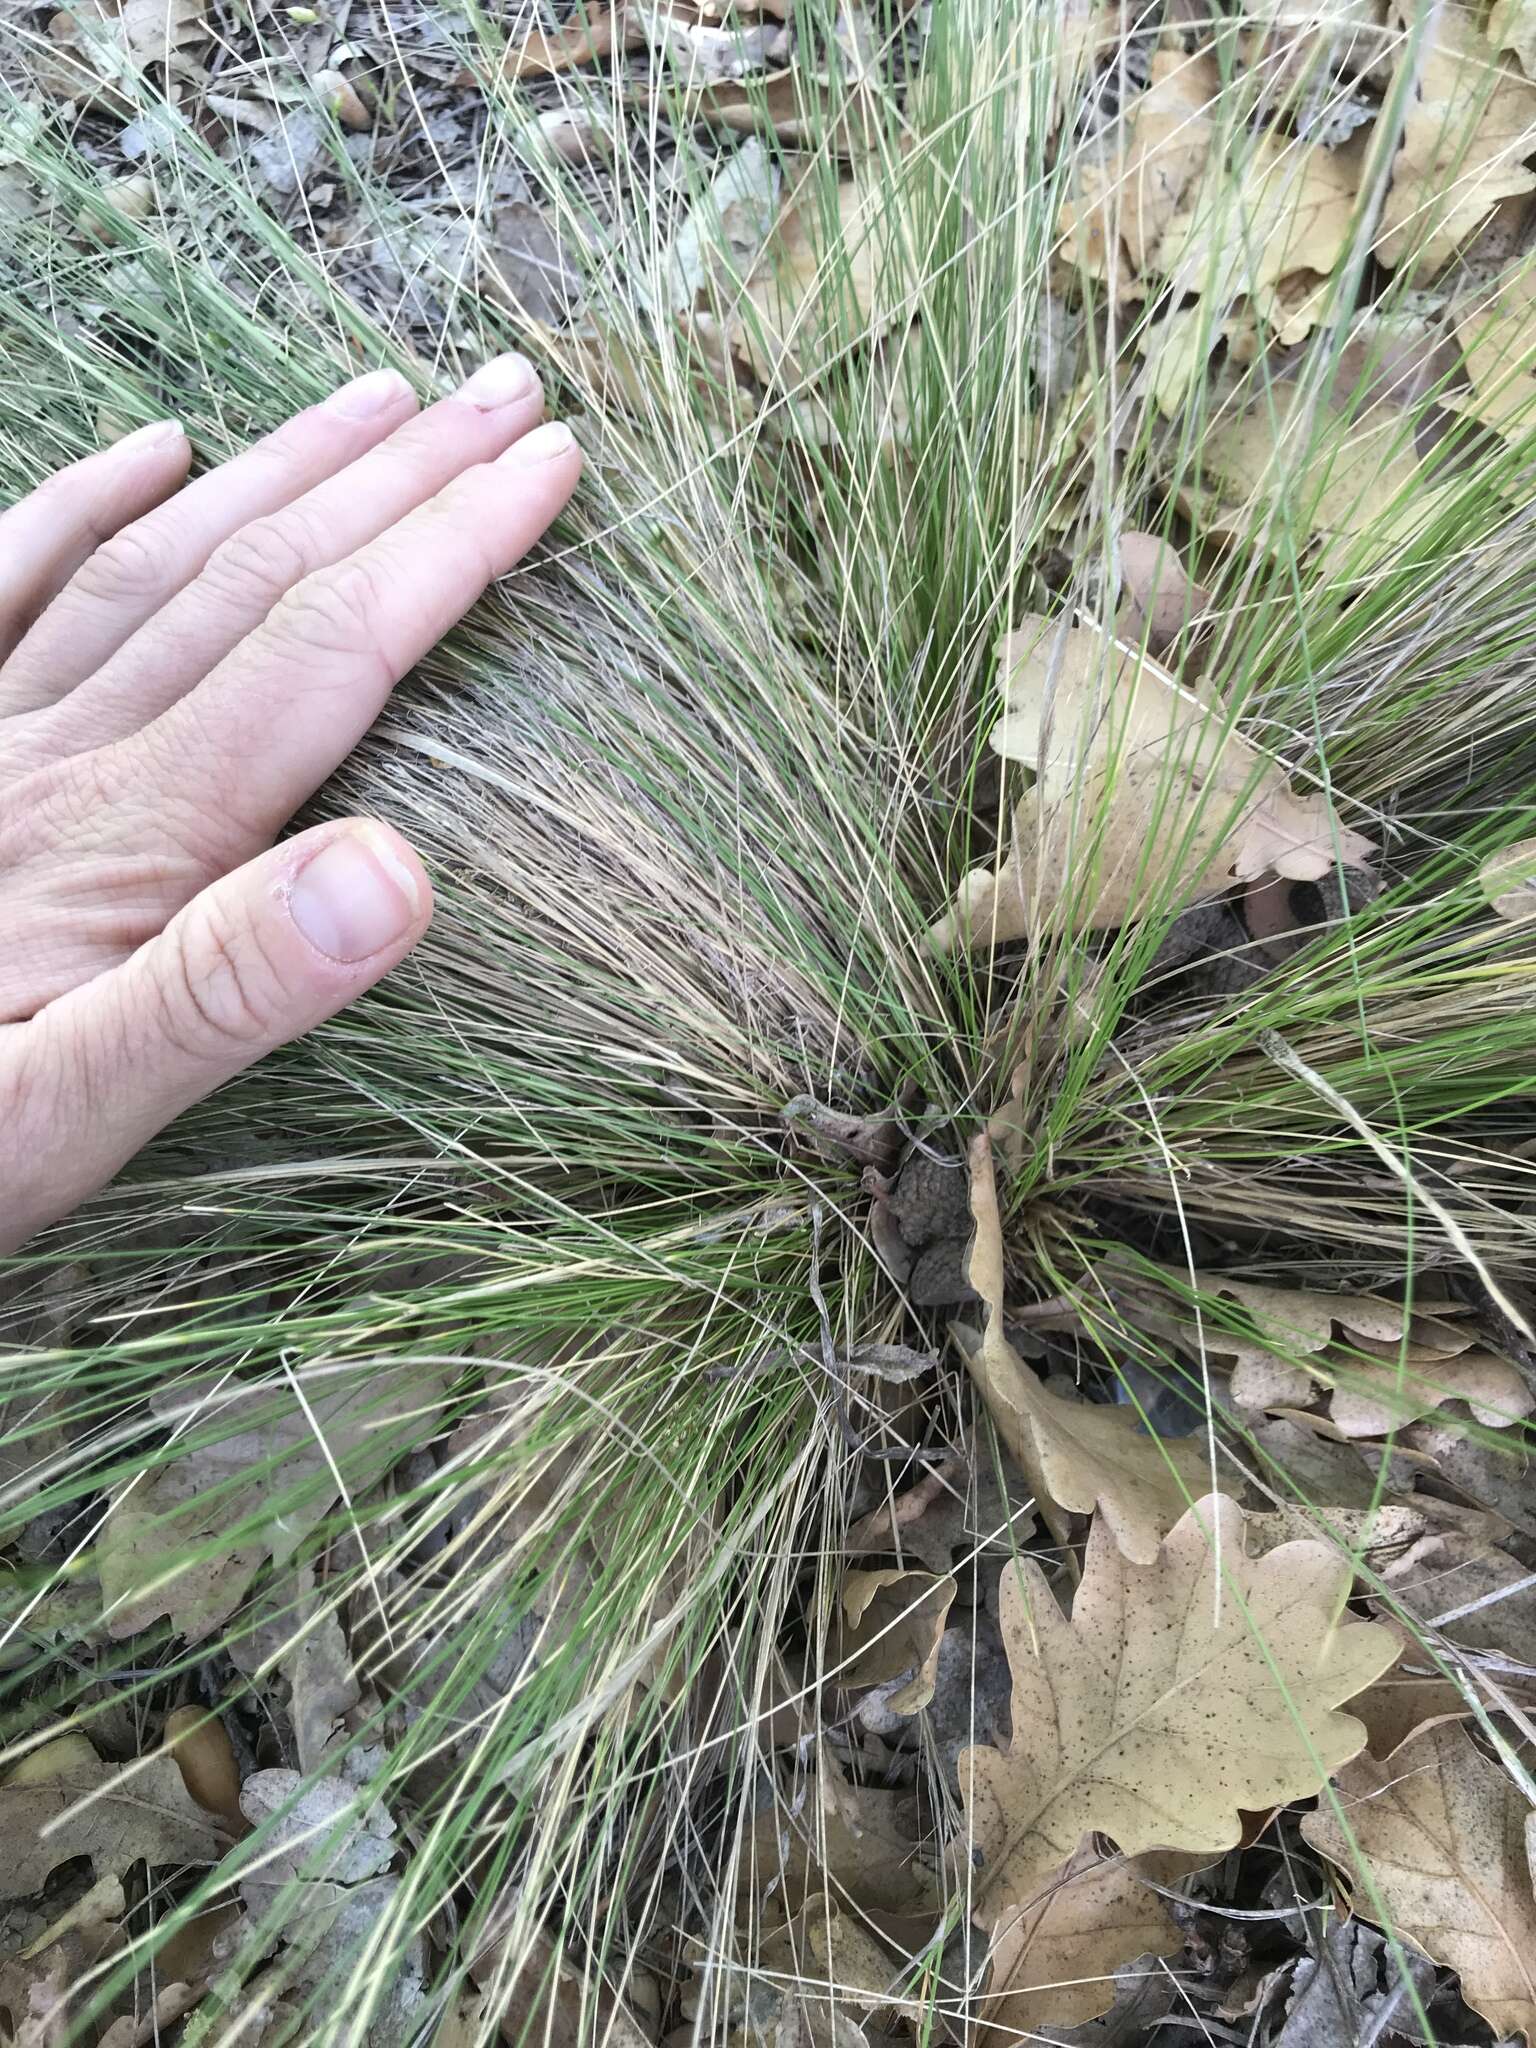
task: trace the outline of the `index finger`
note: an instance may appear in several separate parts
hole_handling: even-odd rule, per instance
[[[582,457],[568,426],[554,421],[534,430],[493,462],[465,471],[434,498],[347,559],[305,577],[204,681],[133,736],[102,752],[118,756],[119,779],[166,788],[216,824],[218,858],[233,864],[265,844],[352,749],[380,713],[394,685],[456,622],[490,583],[513,567],[565,506],[579,478]]]

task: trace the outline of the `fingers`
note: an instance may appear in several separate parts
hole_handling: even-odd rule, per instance
[[[174,1116],[270,1051],[318,1025],[395,966],[419,939],[431,915],[431,890],[418,858],[398,834],[370,820],[316,826],[207,888],[124,964],[62,997],[29,1021],[0,1031],[0,1254],[95,1191]]]
[[[191,457],[189,443],[178,422],[166,420],[140,428],[111,447],[67,467],[0,516],[0,663],[5,661],[40,614],[94,550],[120,529],[161,502],[182,480]],[[20,699],[13,703],[6,679],[0,675],[0,717],[27,707]]]
[[[105,666],[33,723],[25,738],[34,759],[53,758],[105,744],[139,729],[192,687],[252,631],[290,587],[318,569],[342,560],[437,493],[463,469],[493,459],[539,420],[543,397],[534,368],[519,355],[505,355],[482,366],[459,392],[403,425],[353,463],[279,509],[239,529],[216,548],[199,576],[124,644]]]
[[[89,556],[11,656],[6,668],[6,686],[28,708],[53,702],[97,670],[126,640],[201,571],[216,547],[242,526],[273,511],[362,455],[415,410],[415,400],[404,378],[391,369],[367,373],[294,418],[241,455],[201,477],[170,500],[124,526]]]
[[[495,462],[465,471],[433,499],[352,556],[304,579],[207,679],[137,735],[100,755],[112,777],[197,798],[227,836],[227,858],[240,858],[270,837],[350,751],[379,714],[395,682],[454,624],[492,580],[508,571],[550,524],[571,496],[581,469],[581,456],[568,427],[550,422],[522,438]]]

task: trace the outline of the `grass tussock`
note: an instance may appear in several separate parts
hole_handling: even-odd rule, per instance
[[[385,988],[182,1119],[94,1204],[8,1262],[0,1503],[12,1757],[76,1727],[113,1758],[146,1754],[170,1705],[216,1708],[240,1733],[244,1766],[298,1773],[259,1823],[135,1901],[130,1938],[84,1969],[71,2023],[81,2039],[203,1942],[186,2042],[292,2040],[756,2040],[732,1995],[816,1972],[778,1947],[787,1869],[840,1823],[830,1775],[858,1782],[872,1745],[832,1681],[847,1528],[968,1442],[972,1570],[1000,1452],[948,1327],[976,1310],[893,1283],[860,1146],[879,1119],[945,1170],[990,1120],[1002,1159],[1011,1305],[1048,1328],[1042,1367],[1199,1437],[1225,1491],[1245,1466],[1276,1507],[1299,1505],[1467,1706],[1525,1791],[1526,1668],[1407,1601],[1329,1479],[1228,1395],[1229,1350],[1252,1326],[1205,1274],[1473,1311],[1529,1366],[1536,1018],[1528,928],[1491,914],[1479,870],[1536,829],[1529,433],[1456,408],[1464,372],[1434,363],[1388,403],[1395,319],[1465,326],[1511,272],[1473,249],[1447,285],[1374,252],[1424,17],[1401,27],[1322,313],[1295,347],[1212,345],[1170,403],[1147,384],[1170,312],[1217,321],[1199,290],[1131,299],[1063,253],[1062,211],[1158,21],[1086,57],[1050,9],[949,0],[879,81],[850,73],[836,20],[808,7],[795,146],[763,119],[753,143],[817,250],[793,323],[737,306],[742,266],[716,182],[735,151],[665,77],[637,105],[601,72],[560,88],[627,135],[600,166],[557,161],[522,87],[484,86],[464,217],[515,167],[579,281],[566,320],[530,326],[466,245],[424,242],[409,196],[330,141],[350,239],[330,246],[303,193],[281,209],[131,66],[115,85],[149,135],[150,215],[130,220],[105,196],[91,126],[38,114],[25,30],[3,148],[34,200],[5,253],[0,478],[10,494],[140,418],[176,412],[210,464],[360,367],[394,362],[430,392],[504,345],[533,345],[588,454],[588,479],[561,529],[433,653],[314,808],[384,815],[421,849],[439,898],[430,935]],[[1020,943],[937,954],[925,938],[964,876],[1007,852],[1015,790],[992,754],[999,636],[1028,610],[1109,626],[1128,532],[1176,544],[1203,586],[1198,666],[1216,722],[1262,749],[1378,847],[1371,888],[1344,902],[1316,887],[1277,958],[1236,925],[1186,946],[1201,891],[1177,870],[1117,929],[1090,929],[1096,820],[1076,821],[1076,883]],[[927,2042],[964,2014],[985,1955],[966,1953],[965,1811],[945,1730],[920,1723],[901,1770],[946,1908],[891,1974],[888,2031]],[[1221,68],[1213,147],[1235,164],[1293,113],[1227,13],[1185,27]],[[368,1813],[406,1843],[348,1921],[328,1872]],[[484,78],[517,30],[472,10],[453,19],[457,53]],[[731,313],[775,375],[755,389],[700,342]],[[857,1365],[876,1344],[930,1355],[924,1397]],[[272,1690],[318,1717],[299,1754],[270,1728]],[[1232,422],[1256,419],[1260,465],[1217,473]],[[1460,1442],[1507,1452],[1521,1431],[1460,1412]],[[861,240],[846,231],[847,134],[858,118]],[[1238,212],[1203,235],[1211,266],[1242,252]],[[240,20],[228,48],[256,64],[273,29]],[[1388,1429],[1367,1496],[1403,1484]],[[1082,1535],[1071,1521],[1036,1542],[1061,1567]],[[382,58],[407,124],[410,64]],[[325,1937],[294,1941],[295,1898]]]

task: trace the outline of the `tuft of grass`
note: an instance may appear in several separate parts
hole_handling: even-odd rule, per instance
[[[829,1612],[875,1407],[837,1367],[858,1344],[912,1336],[915,1316],[876,1258],[859,1173],[800,1138],[782,1112],[800,1098],[863,1117],[900,1105],[911,1133],[947,1157],[1012,1097],[1020,1281],[1083,1312],[1085,1381],[1137,1398],[1127,1359],[1191,1394],[1209,1429],[1236,1430],[1189,1368],[1116,1315],[1097,1278],[1123,1243],[1202,1231],[1251,1272],[1359,1287],[1445,1274],[1512,1312],[1536,1262],[1525,1151],[1536,1073],[1529,942],[1485,913],[1478,862],[1532,830],[1536,629],[1528,598],[1530,447],[1443,418],[1421,493],[1322,551],[1307,530],[1308,497],[1356,471],[1362,310],[1409,301],[1368,269],[1368,204],[1297,387],[1264,362],[1195,381],[1174,417],[1126,401],[1154,309],[1062,311],[1054,265],[1068,152],[1048,141],[1067,56],[1052,9],[951,0],[904,95],[843,75],[831,18],[807,12],[831,85],[802,80],[805,147],[759,142],[809,221],[837,219],[841,121],[863,122],[885,319],[863,323],[846,248],[829,241],[780,392],[758,406],[708,370],[674,305],[673,238],[691,210],[727,301],[733,258],[706,200],[722,156],[685,94],[658,88],[645,141],[595,177],[552,162],[516,88],[487,89],[476,184],[517,165],[583,276],[580,323],[531,338],[589,454],[588,482],[558,532],[425,662],[312,811],[374,810],[420,847],[439,895],[431,934],[386,987],[184,1118],[94,1204],[10,1261],[0,1540],[48,1512],[64,1533],[67,1566],[14,1572],[5,1654],[12,1736],[154,1712],[208,1674],[227,1706],[337,1619],[363,1647],[348,1746],[356,1802],[409,1820],[401,1880],[318,1983],[240,1948],[196,2016],[197,2041],[232,2035],[255,1983],[304,2039],[406,2038],[460,2015],[472,1963],[527,1999],[550,1933],[585,1991],[584,2039],[694,1934],[724,1971],[755,1965],[734,1901],[752,1885],[755,1815],[804,1830],[806,1780],[772,1765],[784,1714],[816,1715],[817,1653],[796,1665],[803,1615]],[[965,869],[990,859],[1008,824],[987,754],[998,633],[1031,605],[1099,616],[1126,529],[1176,533],[1208,563],[1223,714],[1380,839],[1384,890],[1237,997],[1187,999],[1155,963],[1188,901],[1171,885],[1135,927],[1092,937],[1064,913],[1026,949],[938,960],[922,937]],[[151,220],[124,220],[66,127],[11,103],[8,147],[41,201],[13,241],[1,317],[0,488],[17,493],[109,432],[175,411],[209,464],[362,366],[392,361],[433,391],[498,347],[531,340],[471,260],[423,247],[406,202],[333,148],[358,241],[411,279],[397,310],[358,290],[301,197],[283,218],[140,77],[120,84],[150,135]],[[369,1387],[401,1368],[436,1374],[435,1456],[338,1496],[239,1612],[193,1643],[161,1624],[118,1636],[93,1566],[108,1492],[199,1465],[221,1430],[211,1388]],[[209,1879],[147,1904],[132,1956],[101,1977],[99,2005],[273,1851],[276,1815]],[[1264,489],[1218,507],[1204,457],[1220,421],[1251,405],[1285,419]],[[306,1505],[279,1468],[238,1536],[262,1540]],[[501,32],[471,10],[464,56],[493,65]],[[1327,1519],[1327,1504],[1272,1464],[1265,1482]],[[1234,69],[1225,117],[1239,137],[1256,108]],[[1409,444],[1443,395],[1429,390],[1392,429]],[[957,1439],[968,1396],[952,1374],[939,1405]],[[948,1997],[935,1960],[917,1995]]]

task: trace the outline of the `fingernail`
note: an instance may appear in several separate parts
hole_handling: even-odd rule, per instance
[[[185,431],[180,422],[174,419],[166,419],[147,424],[127,434],[112,444],[109,452],[116,454],[145,451],[153,448],[166,447],[185,440]]]
[[[330,841],[298,871],[289,888],[289,911],[295,925],[311,946],[331,960],[348,963],[361,961],[398,942],[409,931],[420,905],[416,879],[377,827],[356,825]]]
[[[394,369],[382,368],[367,373],[342,387],[322,402],[322,409],[334,415],[350,419],[368,419],[397,404],[409,393],[410,387],[404,376]]]
[[[564,422],[552,421],[541,425],[514,443],[498,460],[501,465],[526,466],[545,462],[566,454],[576,446],[575,438],[571,430]]]
[[[457,396],[484,411],[493,410],[531,395],[537,386],[537,375],[531,363],[517,353],[508,353],[490,360],[474,372],[461,386]]]

